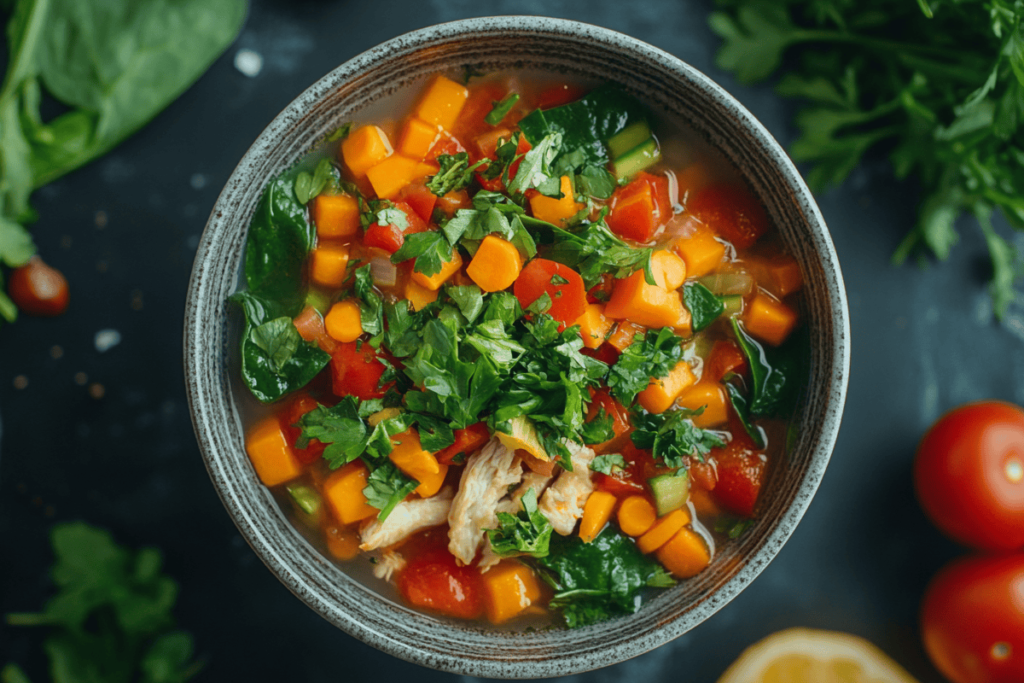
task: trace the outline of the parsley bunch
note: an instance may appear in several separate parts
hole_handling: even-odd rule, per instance
[[[996,314],[1001,317],[1015,297],[1014,283],[1022,272],[1016,250],[995,231],[990,217],[998,209],[1015,229],[1024,230],[1024,36],[1024,5],[1013,0],[796,0],[718,0],[723,10],[710,15],[711,28],[724,39],[717,62],[747,84],[766,78],[784,64],[793,68],[778,82],[777,92],[806,102],[795,120],[802,133],[790,150],[795,160],[812,163],[807,179],[815,191],[844,180],[869,150],[887,151],[897,178],[918,177],[923,192],[918,221],[893,256],[899,264],[918,248],[925,248],[942,261],[959,238],[953,224],[964,212],[975,216],[986,239],[993,266],[990,290]]]

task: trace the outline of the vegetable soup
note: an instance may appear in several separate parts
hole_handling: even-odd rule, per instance
[[[240,377],[256,400],[246,420],[246,448],[256,473],[323,551],[394,598],[432,614],[520,628],[545,622],[579,627],[638,610],[645,595],[704,572],[720,544],[743,533],[758,513],[759,491],[785,451],[787,420],[805,373],[800,365],[800,268],[772,231],[761,204],[713,151],[678,124],[669,124],[622,90],[518,73],[462,78],[437,74],[386,117],[343,125],[302,163],[270,182],[251,222],[245,260],[245,288],[232,296],[245,316],[240,342]]]

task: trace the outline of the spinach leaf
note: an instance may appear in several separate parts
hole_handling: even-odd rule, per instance
[[[499,527],[486,530],[491,549],[500,557],[515,557],[525,555],[540,558],[548,555],[553,528],[548,520],[538,509],[536,492],[531,487],[521,498],[522,509],[517,515],[501,512],[497,513]]]
[[[635,428],[631,435],[631,440],[637,448],[650,450],[655,460],[662,460],[667,467],[680,468],[686,465],[684,458],[688,456],[704,463],[704,458],[712,448],[724,446],[725,442],[717,433],[696,427],[690,419],[703,413],[703,407],[697,410],[691,410],[683,408],[670,410],[660,414],[652,414],[639,410],[634,410],[633,421]]]
[[[248,291],[234,293],[230,300],[241,305],[245,319],[241,345],[241,368],[243,381],[257,399],[265,403],[274,401],[286,394],[303,387],[317,375],[330,361],[330,355],[321,350],[315,343],[294,339],[288,340],[290,333],[284,329],[283,321],[294,330],[290,317],[281,315],[282,310],[279,304],[267,300]]]
[[[305,171],[298,173],[295,180],[294,192],[299,203],[304,205],[320,194],[332,183],[337,186],[340,180],[340,174],[328,158],[324,158],[319,161],[312,174]]]
[[[521,96],[517,93],[512,93],[501,102],[495,102],[493,108],[484,118],[485,122],[494,127],[503,120],[519,100]]]
[[[456,286],[450,285],[445,288],[446,292],[456,304],[462,314],[466,319],[467,323],[472,324],[477,317],[484,311],[484,299],[481,289],[475,285]]]
[[[766,348],[749,336],[736,319],[730,319],[738,342],[747,360],[751,374],[752,388],[750,396],[749,411],[750,415],[774,415],[786,410],[795,396],[799,374],[799,362],[795,352],[796,340],[791,340],[789,344],[777,349]]]
[[[731,382],[726,382],[725,385],[731,403],[746,433],[750,436],[757,448],[764,448],[766,445],[763,433],[753,424],[749,409],[747,397],[740,389]]]
[[[519,123],[520,128],[530,142],[536,146],[545,136],[557,132],[562,134],[561,147],[565,150],[580,150],[589,163],[601,166],[609,160],[605,144],[607,140],[633,123],[647,119],[646,110],[639,102],[614,85],[604,85],[575,102],[542,111],[538,109],[522,119]]]
[[[720,298],[715,295],[704,285],[696,282],[687,282],[683,288],[683,298],[692,318],[692,331],[696,333],[706,328],[718,318],[724,310],[724,305]]]
[[[273,180],[266,188],[258,204],[247,234],[245,261],[245,277],[249,291],[255,296],[274,301],[282,310],[282,314],[295,316],[301,309],[305,295],[303,276],[305,259],[312,245],[314,232],[306,217],[304,206],[299,203],[294,193],[294,175],[290,172],[285,172]]]
[[[549,606],[560,611],[570,629],[585,626],[612,616],[634,613],[640,608],[642,590],[649,585],[666,585],[665,572],[658,563],[642,554],[631,539],[611,527],[607,527],[589,543],[584,543],[576,536],[552,537],[548,556],[533,561],[546,570],[542,575],[552,586],[556,592]]]

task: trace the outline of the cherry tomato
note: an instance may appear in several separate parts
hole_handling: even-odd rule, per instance
[[[28,314],[40,316],[57,316],[65,311],[69,301],[68,283],[60,271],[48,265],[38,256],[33,256],[26,264],[13,270],[8,285],[8,293],[18,308]]]
[[[1019,683],[1024,680],[1024,555],[1016,554],[1002,557],[974,557],[955,561],[946,567],[933,579],[926,592],[922,610],[922,635],[925,648],[936,667],[953,683]]]
[[[940,418],[924,436],[919,446],[914,465],[914,479],[917,496],[926,513],[941,530],[957,541],[976,548],[990,550],[1010,550],[1024,547],[1024,409],[994,400],[960,406]]]
[[[551,305],[547,313],[565,326],[571,326],[586,310],[586,292],[582,279],[578,273],[566,265],[545,259],[535,258],[526,265],[513,285],[513,291],[521,306],[525,309],[546,292],[550,297]]]
[[[768,230],[768,223],[763,207],[744,186],[732,185],[713,185],[700,190],[693,200],[688,203],[687,210],[721,237],[740,249],[749,248]]]
[[[472,619],[479,616],[483,609],[483,593],[479,569],[472,566],[460,567],[445,547],[428,550],[413,558],[398,576],[397,585],[399,591],[410,605],[456,618]]]

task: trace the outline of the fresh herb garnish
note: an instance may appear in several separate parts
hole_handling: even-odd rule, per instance
[[[489,159],[483,159],[470,166],[468,159],[468,153],[460,152],[455,155],[440,154],[437,158],[439,169],[437,174],[428,177],[426,186],[434,195],[441,197],[451,192],[461,190],[470,186],[473,180],[473,173],[480,167],[488,163]]]
[[[508,184],[508,191],[512,194],[520,194],[531,188],[538,188],[542,193],[551,194],[551,190],[545,187],[545,183],[551,180],[556,182],[554,194],[560,195],[557,186],[558,178],[552,176],[550,165],[559,152],[562,142],[562,134],[558,132],[552,132],[547,135],[525,154],[514,176]]]
[[[617,278],[624,278],[639,270],[644,270],[646,283],[654,285],[655,281],[650,264],[653,249],[633,247],[621,240],[609,230],[602,220],[587,224],[581,232],[575,233],[549,225],[555,240],[545,253],[545,257],[572,267],[580,273],[585,285],[589,289],[599,282],[604,274],[610,274]]]
[[[312,174],[305,172],[301,172],[296,176],[294,190],[296,197],[301,204],[306,204],[325,190],[332,181],[336,183],[340,179],[340,175],[328,158],[320,159]]]
[[[598,455],[593,459],[590,465],[590,470],[607,475],[612,475],[615,469],[623,469],[627,466],[623,456],[617,453]]]
[[[612,366],[607,379],[607,384],[617,399],[625,406],[631,405],[639,392],[647,388],[652,378],[662,378],[667,376],[683,357],[682,339],[674,333],[672,329],[666,327],[658,331],[650,330],[637,334],[633,342],[620,355],[616,363]]]
[[[367,478],[367,486],[362,490],[367,500],[367,504],[380,510],[377,516],[378,521],[385,521],[396,505],[402,501],[419,486],[418,482],[404,474],[399,468],[389,461],[385,461],[374,469]]]
[[[485,122],[494,127],[503,120],[519,100],[521,96],[517,93],[511,93],[505,99],[495,103],[492,109],[484,118]]]
[[[614,426],[614,418],[606,412],[604,408],[600,408],[597,414],[594,418],[583,425],[580,431],[581,436],[585,444],[594,444],[603,443],[615,437]]]
[[[631,439],[637,448],[650,450],[655,460],[661,460],[667,467],[678,468],[687,466],[684,458],[690,457],[702,462],[712,448],[724,446],[725,442],[720,435],[712,431],[699,428],[694,425],[691,418],[701,414],[704,409],[692,410],[678,407],[657,415],[638,410],[633,411],[634,430],[631,435]]]
[[[443,232],[431,230],[407,235],[401,247],[391,257],[392,263],[400,263],[407,260],[415,259],[413,270],[428,277],[439,273],[445,264],[451,261],[454,257],[453,248]]]
[[[538,509],[536,492],[531,487],[520,499],[522,509],[517,515],[501,512],[497,513],[499,526],[495,529],[488,529],[487,534],[492,550],[500,557],[529,556],[539,558],[547,556],[549,551],[549,545],[553,529],[549,521]]]

